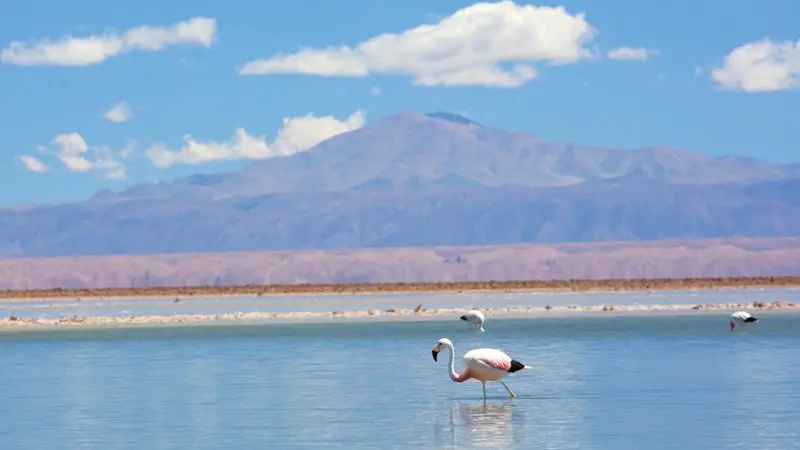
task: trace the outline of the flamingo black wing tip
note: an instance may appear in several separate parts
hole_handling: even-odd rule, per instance
[[[510,373],[514,373],[516,372],[527,368],[524,364],[516,360],[512,359],[509,370],[507,371]]]

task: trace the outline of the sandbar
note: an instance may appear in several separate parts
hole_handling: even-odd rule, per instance
[[[76,316],[53,318],[33,318],[13,316],[0,319],[0,330],[65,329],[171,326],[223,324],[261,324],[293,322],[297,323],[327,321],[352,321],[443,320],[463,314],[468,308],[424,308],[420,305],[416,308],[378,310],[374,309],[349,311],[311,312],[233,312],[214,314],[134,315],[120,317],[100,316]],[[778,312],[800,312],[800,304],[783,301],[755,301],[748,303],[685,304],[618,305],[602,304],[589,306],[567,305],[526,307],[518,306],[481,309],[488,318],[537,318],[581,314],[585,316],[603,316],[610,317],[623,315],[663,313],[671,314],[728,313],[735,310],[745,309]]]

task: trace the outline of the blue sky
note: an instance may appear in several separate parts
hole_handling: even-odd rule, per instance
[[[796,131],[800,110],[800,32],[800,4],[795,0],[772,0],[760,3],[707,0],[702,2],[629,0],[493,3],[480,5],[454,0],[387,2],[357,0],[288,2],[263,1],[111,2],[33,0],[8,4],[0,18],[0,122],[3,135],[0,204],[79,201],[106,187],[116,190],[138,183],[234,169],[256,158],[302,151],[320,140],[402,110],[460,112],[486,125],[535,133],[547,139],[631,148],[652,145],[670,146],[714,156],[729,154],[753,156],[776,162],[800,162],[800,139]]]

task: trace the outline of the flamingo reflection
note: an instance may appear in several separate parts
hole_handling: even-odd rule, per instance
[[[497,404],[477,404],[455,403],[451,405],[449,420],[450,442],[448,447],[457,448],[462,445],[498,448],[510,448],[513,441],[513,417],[512,402]],[[442,437],[440,433],[436,433],[438,438]]]

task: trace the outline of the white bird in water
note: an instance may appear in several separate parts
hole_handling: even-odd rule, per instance
[[[474,349],[463,355],[461,373],[456,373],[454,365],[454,346],[448,338],[442,338],[433,347],[432,354],[434,361],[438,361],[438,354],[443,347],[450,351],[449,364],[449,375],[452,380],[459,383],[472,379],[482,381],[484,401],[486,401],[486,381],[499,381],[504,387],[512,398],[517,398],[514,393],[502,380],[506,375],[522,370],[527,370],[531,368],[518,361],[511,358],[500,350],[485,348]]]
[[[758,322],[760,320],[749,313],[745,311],[739,311],[732,314],[730,318],[730,329],[731,333],[737,326],[743,327],[745,324],[750,323]]]
[[[468,322],[471,330],[474,327],[478,327],[481,332],[485,331],[483,325],[485,319],[484,315],[481,311],[472,309],[460,317],[460,320]]]

